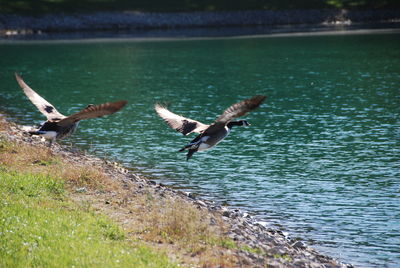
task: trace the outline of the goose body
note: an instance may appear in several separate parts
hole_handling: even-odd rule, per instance
[[[215,146],[228,136],[233,126],[248,126],[249,124],[246,120],[232,121],[233,119],[246,114],[257,107],[265,100],[266,96],[258,95],[232,105],[227,109],[217,119],[213,124],[207,125],[202,123],[173,113],[163,106],[159,104],[155,104],[155,109],[159,116],[172,128],[185,135],[195,132],[200,134],[192,140],[192,141],[181,149],[178,151],[183,151],[188,150],[187,157],[188,161],[195,152],[207,150]]]
[[[74,134],[79,124],[79,121],[72,124],[66,127],[63,127],[57,124],[59,122],[45,121],[37,130],[28,132],[34,135],[39,135],[43,137],[48,140],[62,139],[71,135]]]
[[[86,108],[79,112],[69,116],[65,116],[58,112],[57,109],[43,98],[27,85],[21,77],[16,72],[15,76],[18,83],[31,102],[37,107],[39,111],[47,117],[47,120],[35,130],[30,130],[29,133],[33,135],[37,135],[41,136],[47,140],[49,140],[49,147],[56,139],[62,139],[71,135],[76,131],[80,120],[101,117],[105,115],[113,114],[123,108],[127,103],[127,101],[110,102],[98,105],[89,104]]]
[[[200,141],[197,151],[203,151],[211,148],[214,146],[215,146],[228,136],[229,132],[230,134],[231,129],[226,126],[220,131],[219,131],[218,135],[212,135],[202,136],[200,139]]]

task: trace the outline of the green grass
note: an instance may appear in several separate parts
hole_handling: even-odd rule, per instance
[[[26,199],[30,202],[39,198],[40,204],[54,204],[53,209],[63,208],[57,214],[64,214],[72,210],[78,212],[82,215],[92,215],[94,221],[99,213],[93,214],[92,210],[101,211],[123,226],[126,232],[126,238],[121,238],[115,230],[104,231],[100,236],[113,240],[123,240],[133,249],[132,242],[126,240],[136,241],[135,245],[136,251],[141,250],[135,258],[141,258],[152,267],[168,267],[168,263],[161,261],[162,265],[158,265],[152,257],[144,257],[150,250],[143,251],[143,242],[155,251],[168,252],[173,258],[190,266],[209,267],[217,266],[226,267],[234,267],[238,260],[233,251],[223,255],[220,252],[229,247],[235,250],[235,242],[225,236],[227,227],[219,216],[214,215],[213,219],[216,224],[210,226],[211,216],[207,212],[181,200],[156,197],[147,190],[139,194],[125,188],[125,185],[105,174],[102,166],[93,166],[89,163],[68,162],[62,157],[49,152],[47,148],[30,144],[10,141],[5,137],[1,135],[1,131],[7,130],[8,126],[5,122],[0,120],[0,184],[0,194],[5,196],[4,201],[10,204],[21,206],[20,201]],[[79,197],[69,193],[74,192],[78,187],[85,187],[89,192]],[[68,219],[71,225],[70,229],[78,229],[78,226],[90,226],[90,224],[77,221],[75,224]],[[72,246],[77,249],[76,254],[83,252],[81,258],[89,255],[90,260],[95,260],[98,256],[92,257],[77,246]],[[11,246],[3,249],[3,253],[15,248],[20,249],[25,241],[18,241],[19,247]],[[71,194],[77,200],[82,199],[78,206],[68,201]],[[0,268],[9,266],[10,260],[4,260],[8,265],[2,265],[2,254],[0,248]],[[37,218],[50,220],[46,210]],[[42,207],[35,203],[34,210],[36,214]],[[71,243],[67,242],[58,248],[68,248]],[[92,248],[97,253],[97,246],[85,245],[88,249]],[[15,197],[11,203],[5,200],[11,196]],[[100,252],[99,257],[104,258],[108,255]],[[0,215],[6,214],[4,210],[0,207]],[[1,220],[0,216],[0,246],[1,244]],[[4,240],[13,241],[17,239],[13,237]],[[12,213],[8,212],[7,218],[12,218]],[[68,237],[68,232],[58,236]],[[144,266],[137,262],[134,267]],[[99,261],[103,264],[109,266],[106,261]],[[94,226],[84,230],[95,230]],[[88,239],[77,239],[84,243]],[[33,233],[28,227],[26,233]],[[104,200],[108,200],[108,205],[104,205]],[[79,263],[85,263],[83,259],[79,259]],[[23,266],[33,266],[22,262]],[[85,266],[97,266],[91,263]],[[6,226],[17,226],[13,223]],[[49,223],[42,221],[41,225]],[[102,227],[104,222],[98,222]],[[29,202],[21,201],[24,205]],[[8,258],[15,255],[10,253]],[[57,244],[50,247],[57,248]],[[15,264],[25,257],[21,257]],[[57,230],[50,232],[56,234]],[[64,185],[59,185],[61,180]],[[44,255],[55,255],[50,253]],[[58,215],[54,220],[58,220]]]
[[[120,227],[104,216],[98,215],[89,209],[80,207],[68,200],[68,195],[64,188],[62,180],[43,175],[34,175],[8,171],[5,167],[0,167],[0,267],[151,267],[173,267],[165,255],[155,252],[138,242],[129,241]]]
[[[281,259],[287,261],[287,262],[291,262],[293,261],[291,257],[289,255],[285,254],[274,254],[273,257],[277,259]]]
[[[267,1],[263,0],[234,1],[228,0],[138,0],[134,1],[130,0],[0,0],[0,13],[9,13],[32,14],[37,15],[47,13],[67,13],[76,12],[80,13],[102,11],[120,11],[129,10],[153,12],[172,12],[195,11],[226,10],[261,10],[306,9],[337,8],[355,9],[400,8],[400,1],[396,0],[385,0],[381,1],[371,0],[305,0],[301,1],[283,0],[271,0]]]

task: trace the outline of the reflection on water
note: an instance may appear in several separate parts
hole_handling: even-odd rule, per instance
[[[89,103],[100,103],[114,99],[127,99],[130,103],[124,110],[109,117],[82,122],[75,136],[65,141],[89,150],[100,156],[115,158],[166,184],[199,193],[205,197],[248,210],[261,219],[289,232],[291,236],[300,237],[324,252],[362,267],[395,267],[400,261],[399,210],[400,184],[399,130],[400,34],[383,35],[331,36],[254,39],[157,42],[83,43],[79,44],[1,45],[0,85],[0,105],[20,123],[39,122],[44,119],[27,100],[18,88],[13,76],[14,71],[22,72],[27,82],[66,115],[83,108]],[[233,129],[230,135],[214,149],[196,154],[189,162],[177,150],[193,138],[180,135],[167,127],[153,110],[154,103],[159,101],[169,104],[172,111],[205,123],[211,123],[229,105],[256,94],[264,94],[269,97],[261,107],[245,117],[252,126]]]

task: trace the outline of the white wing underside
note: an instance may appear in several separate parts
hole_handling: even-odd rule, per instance
[[[65,116],[58,112],[54,106],[48,102],[28,86],[18,74],[15,74],[18,83],[26,95],[29,99],[39,110],[39,111],[47,117],[47,120],[51,121],[55,119],[59,120],[65,118]]]
[[[187,135],[194,132],[199,133],[201,133],[209,127],[209,125],[206,125],[198,121],[187,118],[184,117],[171,112],[166,108],[156,103],[155,108],[155,109],[159,116],[172,128],[180,132],[184,135]]]

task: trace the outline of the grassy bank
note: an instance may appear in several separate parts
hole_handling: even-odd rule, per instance
[[[142,243],[129,238],[124,230],[106,216],[97,214],[89,207],[80,206],[70,200],[65,178],[51,175],[47,172],[29,171],[37,165],[45,167],[62,164],[59,159],[47,159],[26,164],[28,157],[33,151],[0,138],[0,152],[1,156],[0,173],[0,194],[1,198],[0,213],[0,267],[71,267],[75,266],[120,267],[134,266],[139,267],[174,267],[165,254],[161,254]],[[29,170],[24,170],[15,164],[20,161]],[[9,154],[14,154],[11,162]]]
[[[159,254],[148,247],[138,242],[131,241],[120,227],[105,216],[97,215],[90,210],[79,206],[69,200],[62,180],[46,175],[35,175],[27,173],[11,172],[3,167],[0,173],[0,193],[2,197],[0,209],[0,267],[71,267],[75,266],[98,267],[174,267],[165,254]]]
[[[82,13],[104,11],[125,11],[127,10],[149,12],[177,12],[200,11],[248,10],[274,10],[297,9],[320,9],[333,8],[356,9],[383,9],[400,8],[400,3],[396,0],[375,1],[373,0],[306,0],[302,1],[276,0],[265,1],[263,0],[241,1],[217,0],[163,0],[142,1],[119,0],[39,0],[35,1],[29,0],[0,0],[0,13],[28,14],[35,15],[50,13],[73,13],[75,12]]]
[[[10,124],[0,119],[0,193],[1,197],[0,216],[0,267],[64,267],[68,266],[109,267],[173,267],[179,264],[194,266],[213,266],[232,267],[238,262],[234,250],[254,251],[258,249],[239,245],[224,235],[226,228],[220,218],[181,200],[159,196],[145,187],[131,185],[126,181],[121,181],[107,173],[106,167],[78,158],[72,159],[51,151],[43,145],[11,140],[10,135],[20,135],[23,140],[23,134],[10,129]]]
[[[263,227],[252,218],[238,210],[222,207],[209,201],[191,197],[184,193],[155,183],[132,171],[127,170],[117,163],[104,160],[56,143],[50,149],[37,137],[32,137],[19,126],[8,122],[0,115],[0,267],[183,267],[280,267],[326,267],[349,268],[353,267],[339,263],[330,257],[321,254],[297,240],[288,239],[280,231]]]

